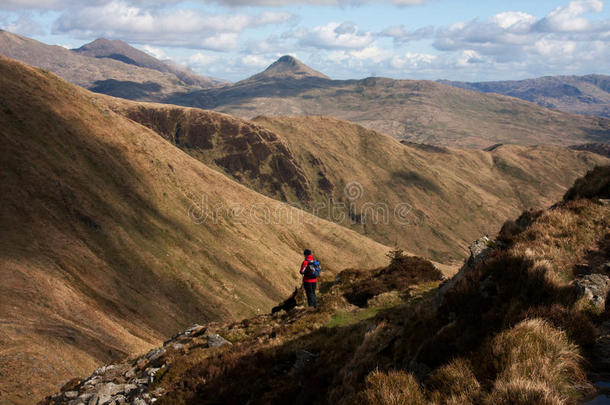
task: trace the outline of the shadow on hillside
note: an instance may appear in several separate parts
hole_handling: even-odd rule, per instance
[[[7,93],[0,95],[0,104],[12,113],[0,112],[0,126],[4,129],[0,135],[3,145],[0,156],[4,174],[0,193],[8,198],[0,210],[2,219],[0,255],[17,263],[48,263],[49,272],[56,272],[70,281],[71,286],[96,303],[101,311],[132,322],[145,320],[152,329],[167,335],[189,323],[209,319],[209,313],[204,310],[205,300],[201,293],[167,271],[153,271],[162,268],[158,263],[151,263],[150,258],[154,256],[156,261],[167,262],[158,247],[179,246],[189,242],[190,231],[184,224],[163,213],[156,205],[155,185],[146,183],[126,152],[100,136],[90,135],[91,128],[73,114],[61,113],[39,98],[33,97],[25,107]],[[87,122],[98,120],[101,126],[105,121],[99,114],[86,117]],[[173,306],[181,308],[174,314],[167,311]],[[77,100],[86,104],[87,99]],[[69,340],[70,332],[64,335]]]
[[[240,105],[250,103],[253,98],[272,97],[285,98],[298,96],[307,91],[315,89],[325,89],[333,85],[334,81],[326,79],[314,77],[298,79],[289,78],[278,80],[262,80],[251,82],[245,81],[237,83],[231,86],[227,86],[218,88],[211,88],[189,93],[178,92],[171,94],[161,102],[166,103],[196,107],[206,109],[210,109],[229,104]]]
[[[324,327],[312,333],[274,347],[267,348],[253,352],[248,344],[215,353],[184,372],[176,385],[171,388],[169,393],[158,402],[162,404],[185,403],[226,404],[285,404],[304,405],[320,403],[333,403],[332,389],[343,387],[345,378],[355,383],[363,380],[369,371],[367,367],[349,370],[349,377],[341,371],[353,358],[367,331],[367,321],[354,325],[331,328]],[[381,353],[374,359],[380,368],[391,362],[391,353]]]
[[[130,81],[123,81],[112,79],[108,79],[106,80],[95,81],[93,86],[88,89],[94,92],[105,94],[120,98],[133,99],[131,100],[141,99],[151,95],[151,93],[157,93],[163,88],[157,83],[151,81],[142,83]]]

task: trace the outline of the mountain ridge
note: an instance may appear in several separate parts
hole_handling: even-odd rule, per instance
[[[439,82],[462,88],[488,93],[504,94],[539,104],[539,105],[567,112],[574,113],[599,116],[610,118],[610,76],[598,74],[590,74],[583,76],[547,76],[533,79],[502,81],[474,82],[465,82],[441,80]]]
[[[72,83],[97,92],[139,100],[159,100],[177,92],[181,93],[203,88],[202,86],[185,83],[183,79],[192,83],[194,79],[191,73],[170,67],[163,71],[148,68],[106,57],[97,58],[72,51],[58,45],[48,45],[41,42],[5,31],[0,31],[0,54],[16,60],[51,71]],[[134,48],[128,46],[130,55],[136,59],[150,61],[151,57]],[[157,67],[167,66],[162,61],[157,61]],[[200,82],[207,83],[207,78],[198,78]],[[214,84],[210,82],[205,87]]]
[[[111,40],[104,38],[99,38],[89,43],[85,44],[71,51],[83,55],[96,58],[106,58],[115,59],[125,63],[144,68],[155,70],[164,73],[170,73],[186,84],[191,86],[206,87],[212,87],[223,82],[214,79],[198,75],[186,68],[179,68],[175,65],[171,65],[133,47],[121,40]]]
[[[258,80],[245,80],[231,85],[170,96],[163,102],[218,111],[248,119],[261,115],[284,116],[295,116],[324,115],[350,121],[376,131],[391,135],[400,140],[444,146],[483,148],[499,143],[511,143],[534,144],[545,143],[565,146],[578,143],[605,142],[610,141],[610,119],[600,117],[576,115],[549,109],[509,96],[481,93],[431,81],[411,80],[397,80],[373,77],[360,80],[332,80],[316,76],[310,76],[300,79],[289,76],[269,77],[254,75]]]

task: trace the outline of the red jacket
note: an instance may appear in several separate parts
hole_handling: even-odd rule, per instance
[[[304,272],[308,265],[310,261],[314,261],[314,259],[312,255],[308,255],[304,261],[302,262],[300,270],[300,274],[303,275],[303,282],[312,283],[318,282],[317,281],[317,277],[312,277],[304,274]]]

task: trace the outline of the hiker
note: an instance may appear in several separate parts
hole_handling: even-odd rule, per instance
[[[300,274],[303,275],[303,284],[306,294],[309,307],[316,307],[317,305],[316,289],[317,279],[317,275],[313,274],[314,260],[311,250],[307,249],[304,252],[305,260],[301,263]]]

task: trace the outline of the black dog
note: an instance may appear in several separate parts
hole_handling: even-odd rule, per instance
[[[271,313],[274,314],[282,310],[287,311],[289,311],[294,308],[298,305],[297,298],[299,296],[299,292],[302,288],[303,287],[299,288],[295,288],[295,290],[288,299],[287,298],[284,302],[277,306],[273,307]],[[302,298],[302,293],[300,294],[301,298]]]

